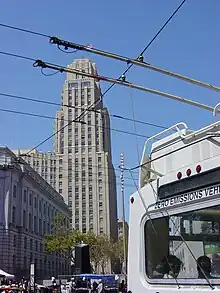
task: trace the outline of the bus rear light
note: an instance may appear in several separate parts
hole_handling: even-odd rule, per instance
[[[177,178],[180,180],[182,176],[182,173],[180,172],[177,173]]]
[[[186,174],[188,176],[192,175],[191,174],[191,170],[189,169],[187,169]]]
[[[131,197],[130,200],[131,204],[135,203],[134,202],[134,197]]]
[[[197,165],[196,170],[197,173],[200,173],[201,171],[201,166],[199,165]]]

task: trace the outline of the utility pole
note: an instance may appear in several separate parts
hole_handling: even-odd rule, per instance
[[[120,158],[120,165],[121,173],[120,177],[121,181],[121,186],[122,204],[122,217],[123,239],[123,243],[124,261],[124,266],[125,274],[127,274],[127,265],[126,248],[126,239],[125,222],[125,213],[124,196],[124,157],[123,153],[121,153]]]

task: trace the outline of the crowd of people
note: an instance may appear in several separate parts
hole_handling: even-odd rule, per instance
[[[26,291],[28,290],[29,282],[23,278],[19,281],[14,280],[14,279],[2,277],[0,281],[0,291],[3,293],[9,292],[10,293],[17,291]]]
[[[61,293],[72,293],[76,292],[79,293],[88,292],[92,293],[117,292],[125,293],[126,291],[126,285],[124,280],[120,281],[122,282],[117,282],[113,285],[114,284],[109,284],[103,280],[99,279],[97,279],[99,280],[82,277],[84,278],[74,278],[74,277],[68,280],[67,280],[66,284],[61,284]]]

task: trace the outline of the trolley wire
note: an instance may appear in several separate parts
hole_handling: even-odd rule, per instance
[[[142,51],[140,55],[142,55],[150,46],[159,35],[172,19],[183,5],[186,1],[187,0],[183,0],[181,3],[168,19],[156,34],[152,39]],[[49,140],[69,125],[69,123],[63,127],[59,129],[54,133],[42,141],[35,147],[31,150],[33,150],[37,148]],[[31,31],[24,29],[14,27],[10,26],[7,26],[8,28],[15,29],[28,33],[29,33],[45,37],[51,37],[49,36],[44,34]],[[112,83],[112,85],[97,99],[95,101],[88,109],[91,109],[93,105],[94,106],[100,101],[102,100],[103,96],[107,94],[107,93],[115,84],[116,83]],[[119,78],[121,78],[122,75],[127,73],[133,65],[134,64],[130,64],[130,65],[126,70]],[[80,120],[81,117],[84,117],[84,113],[85,115],[87,112],[87,110],[83,110],[85,111],[78,117],[76,118]],[[14,54],[14,57],[18,57],[18,56]],[[1,25],[6,27],[6,25],[0,24]],[[71,121],[70,124],[72,123]]]
[[[183,0],[180,4],[171,15],[158,31],[155,35],[145,47],[138,56],[138,58],[144,54],[145,52],[152,44],[156,39],[162,32],[173,18],[184,4],[186,1],[187,0]],[[130,64],[127,68],[127,69],[117,78],[120,79],[132,68],[134,64]],[[115,83],[111,83],[113,84],[109,86],[102,95],[102,97],[104,96],[114,87]]]
[[[183,0],[180,4],[174,11],[162,26],[157,32],[154,36],[141,52],[138,57],[141,55],[143,55],[145,52],[152,44],[156,39],[162,32],[174,17],[185,3],[186,1],[187,0]],[[16,30],[27,33],[44,37],[51,38],[51,37],[52,36],[41,33],[35,31],[29,30],[22,28],[14,26],[7,25],[2,23],[0,23],[0,26],[11,29]],[[112,83],[112,85],[107,88],[101,96],[103,98],[110,90],[115,84],[116,83]],[[126,70],[119,76],[119,79],[125,74],[132,68],[134,64],[130,64]],[[76,50],[74,50],[74,51],[70,53],[76,53]]]
[[[117,172],[120,171],[121,173],[121,169],[117,167],[114,166],[116,165],[112,163],[112,166],[114,167],[105,167],[101,165],[87,164],[77,162],[78,166],[92,167],[100,169],[112,170]],[[33,158],[33,160],[37,160],[38,158],[38,156],[37,155],[41,155],[43,153],[39,152],[36,154],[29,155],[27,156],[22,154],[19,156],[23,157],[23,156],[27,158]],[[62,163],[67,164],[69,165],[69,161],[62,160]],[[46,165],[43,166],[50,168],[54,168],[49,165],[44,164]],[[131,173],[139,174],[139,172],[138,171],[134,171]],[[25,159],[26,163],[31,164],[27,159]],[[95,146],[90,146],[93,147],[97,147]],[[80,148],[80,146],[77,147]],[[53,158],[50,159],[53,160]],[[33,165],[32,169],[34,167]]]
[[[11,57],[16,57],[14,58],[22,59],[34,62],[36,61],[36,59],[29,57],[17,54],[7,52],[3,51],[0,51],[0,54],[3,55]]]
[[[131,171],[136,170],[145,166],[149,164],[150,164],[155,161],[163,158],[167,156],[168,155],[170,155],[179,151],[195,144],[203,141],[208,138],[211,138],[216,136],[215,134],[211,134],[207,137],[205,137],[201,139],[193,141],[192,143],[186,144],[181,147],[170,151],[170,152],[163,154],[148,161],[142,164],[139,164],[134,167],[130,168],[124,168],[124,170]],[[120,169],[120,166],[119,167]]]
[[[43,37],[50,38],[50,35],[47,35],[43,33],[37,32],[35,31],[22,28],[16,26],[8,25],[1,23],[0,22],[0,27],[2,27],[10,29],[19,31],[27,33],[34,35]]]
[[[171,94],[148,88],[134,84],[131,83],[124,80],[118,80],[111,78],[88,73],[82,72],[78,70],[72,69],[58,65],[50,63],[46,63],[40,60],[36,60],[33,65],[35,67],[48,68],[53,69],[57,71],[58,69],[61,73],[66,72],[68,72],[82,75],[83,76],[89,77],[100,81],[101,80],[111,83],[112,82],[126,87],[133,88],[146,92],[151,93],[168,98],[176,100],[180,102],[189,104],[213,112],[214,108],[214,107],[210,106],[191,100],[178,96]],[[29,153],[37,148],[42,145],[68,126],[72,124],[75,120],[75,119],[71,122],[70,122],[59,129],[54,133],[42,141],[31,150],[30,149]],[[97,98],[97,99],[76,118],[76,120],[79,120],[84,117],[85,114],[93,108],[95,108],[102,100],[101,96]],[[6,55],[13,56],[18,58],[22,58],[22,60],[24,56],[13,54],[6,52],[3,53]],[[29,60],[33,58],[28,58]]]
[[[43,115],[34,113],[18,111],[16,110],[6,109],[0,108],[0,112],[5,112],[10,113],[17,114],[34,117],[49,119],[56,120],[60,120],[68,122],[69,123],[64,126],[66,126],[73,122],[75,123],[79,123],[90,126],[94,127],[98,127],[100,128],[109,130],[117,132],[122,133],[129,135],[136,136],[144,138],[148,138],[150,137],[143,134],[136,134],[136,133],[123,130],[115,129],[115,128],[99,126],[100,125],[89,124],[85,122],[80,120],[65,120],[60,118],[56,118],[51,116]],[[77,117],[75,118],[77,119]]]
[[[84,109],[86,108],[72,105],[58,103],[46,100],[42,100],[18,95],[3,93],[0,92],[0,96],[22,100],[39,103],[46,104],[50,105],[57,106],[72,108],[80,110],[86,110]],[[120,115],[114,114],[109,114],[110,117],[136,123],[151,126],[157,128],[163,129],[167,129],[169,127],[161,125],[148,122],[147,121],[135,120],[131,118]],[[97,113],[100,113],[100,111],[93,109],[89,110],[89,111]]]

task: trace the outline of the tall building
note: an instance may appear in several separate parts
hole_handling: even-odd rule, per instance
[[[99,82],[94,79],[81,76],[77,74],[68,73],[62,91],[62,105],[61,110],[56,113],[56,119],[54,125],[54,133],[56,133],[54,139],[54,153],[42,153],[35,150],[26,161],[62,195],[72,212],[72,226],[85,232],[91,230],[98,234],[107,233],[113,238],[117,238],[117,210],[116,183],[115,172],[112,163],[110,129],[110,121],[108,111],[103,105],[102,101],[99,102],[94,111],[88,111],[84,118],[80,119],[83,123],[72,122],[70,125],[69,122],[76,118],[89,106],[102,96]],[[68,67],[89,73],[96,74],[97,72],[96,65],[88,59],[79,59],[74,61]],[[67,124],[69,125],[57,133],[57,131]],[[19,151],[24,153],[27,151],[21,150]]]
[[[61,195],[52,188],[41,176],[22,160],[19,163],[15,154],[6,147],[0,147],[0,242],[0,257],[1,269],[20,278],[24,276],[28,277],[30,273],[30,264],[35,262],[35,270],[37,279],[50,278],[59,274],[68,274],[70,271],[70,260],[57,253],[51,254],[46,253],[44,249],[44,235],[51,233],[53,219],[55,215],[62,214],[65,218],[66,225],[69,226],[71,214]]]

